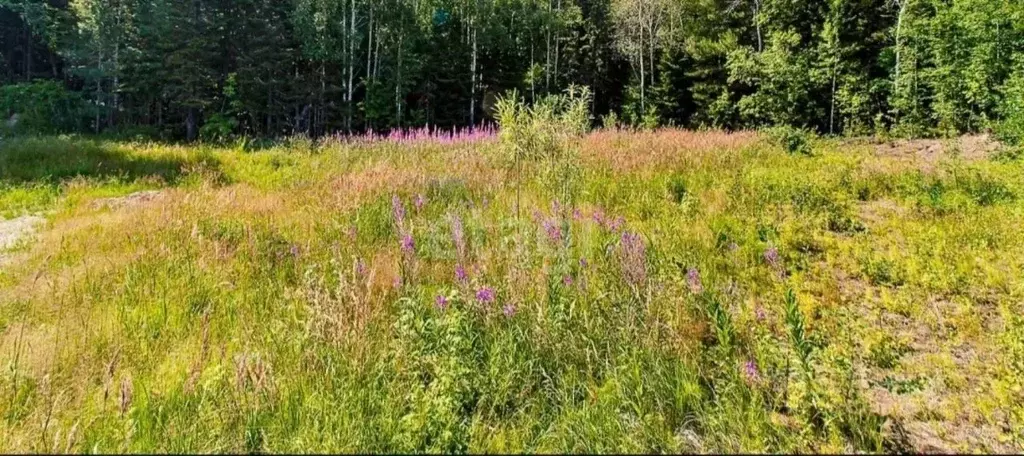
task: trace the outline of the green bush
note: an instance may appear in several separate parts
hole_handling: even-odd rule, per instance
[[[767,132],[770,139],[781,147],[787,152],[791,154],[795,154],[812,155],[812,150],[810,144],[810,138],[814,134],[806,130],[788,126],[781,126],[768,129]]]
[[[213,141],[217,142],[229,139],[234,132],[238,125],[238,121],[233,117],[218,113],[214,113],[204,124],[200,130],[200,137],[208,141]]]
[[[564,94],[546,96],[529,107],[520,99],[515,91],[497,101],[495,111],[500,127],[499,136],[508,164],[519,180],[522,176],[524,167],[528,164],[540,166],[536,174],[542,184],[555,194],[560,201],[571,204],[578,184],[577,141],[590,130],[592,119],[590,108],[592,96],[588,87],[570,86]]]
[[[606,116],[602,116],[601,120],[602,128],[610,130],[615,130],[620,128],[620,120],[618,116],[614,111],[610,111]]]
[[[1004,96],[1001,110],[1004,119],[995,125],[995,135],[1003,142],[1012,147],[1024,147],[1024,67],[1004,85]]]
[[[83,131],[88,124],[89,107],[80,93],[67,90],[63,85],[55,81],[40,81],[0,87],[0,113],[3,117],[0,131],[10,134],[21,133],[61,133]]]
[[[672,201],[676,203],[682,203],[688,193],[688,186],[685,177],[677,174],[670,177],[667,186]]]

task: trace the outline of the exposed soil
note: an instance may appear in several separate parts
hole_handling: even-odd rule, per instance
[[[4,265],[9,259],[10,255],[5,252],[19,243],[19,241],[33,233],[37,226],[45,222],[44,218],[34,215],[26,215],[12,219],[0,221],[0,266]]]
[[[155,190],[136,192],[125,196],[96,199],[89,206],[93,208],[106,208],[115,209],[133,206],[153,200],[159,196],[162,192]]]
[[[874,150],[877,155],[904,157],[916,159],[922,159],[928,162],[934,162],[944,157],[953,156],[958,156],[966,160],[983,160],[992,156],[1002,145],[988,134],[980,134],[959,137],[954,139],[902,139],[883,142],[875,145]]]

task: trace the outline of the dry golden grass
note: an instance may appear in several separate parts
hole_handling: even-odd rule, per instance
[[[0,387],[10,400],[0,406],[0,449],[11,451],[467,451],[499,448],[530,451],[887,451],[904,450],[1019,451],[1024,421],[1019,314],[1024,304],[1021,164],[976,157],[877,153],[871,144],[816,141],[813,156],[788,155],[755,133],[596,131],[580,141],[580,186],[564,244],[550,241],[543,221],[553,219],[553,199],[537,169],[527,168],[518,187],[497,142],[451,146],[333,145],[312,151],[281,148],[258,152],[147,145],[105,146],[136,157],[174,158],[176,168],[121,181],[104,174],[65,180],[47,226],[0,274],[0,353],[11,354]],[[635,290],[622,275],[622,230],[639,233],[645,244],[649,283]],[[813,382],[799,373],[783,296],[792,288],[812,350]],[[458,214],[467,226],[469,283],[457,284],[449,215]],[[411,264],[399,244],[390,203],[393,195],[403,202],[416,247]],[[482,287],[495,288],[498,304],[487,307],[474,297]],[[698,271],[704,292],[693,292],[689,270]],[[438,294],[452,299],[444,312],[434,307]],[[778,266],[765,260],[770,247],[779,250]],[[746,363],[756,363],[757,378],[748,377]],[[395,286],[404,273],[412,284]],[[622,216],[622,228],[607,227]]]
[[[729,133],[718,131],[696,131],[672,129],[635,132],[609,130],[596,132],[587,136],[580,146],[582,156],[585,162],[607,166],[617,173],[644,171],[653,172],[666,167],[674,168],[696,161],[716,161],[716,157],[730,156],[745,148],[752,146],[762,139],[757,133],[748,131]]]

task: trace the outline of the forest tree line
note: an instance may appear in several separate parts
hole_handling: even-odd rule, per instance
[[[0,114],[43,130],[134,131],[191,139],[203,136],[321,134],[429,126],[448,128],[489,122],[494,99],[514,88],[527,102],[578,84],[592,89],[594,112],[606,120],[637,126],[667,125],[736,129],[783,125],[813,129],[820,133],[857,135],[885,131],[908,137],[980,131],[1024,116],[1024,1],[1011,0],[0,0],[0,80],[3,84]]]

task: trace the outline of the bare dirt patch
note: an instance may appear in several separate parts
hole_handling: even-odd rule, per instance
[[[160,196],[162,192],[154,190],[136,192],[122,197],[114,197],[97,199],[90,204],[90,207],[97,209],[103,208],[118,209],[124,207],[129,207],[138,205],[155,199]]]
[[[933,162],[948,156],[959,156],[967,160],[983,160],[989,158],[1000,148],[1000,144],[988,134],[962,136],[955,139],[904,139],[885,142],[875,145],[874,150],[876,155],[884,156],[913,158]]]
[[[9,255],[4,252],[16,245],[20,241],[33,233],[38,226],[45,222],[44,218],[34,215],[27,215],[8,220],[0,221],[0,267],[9,260]]]

